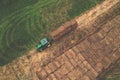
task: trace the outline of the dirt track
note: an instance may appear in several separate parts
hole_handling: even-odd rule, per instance
[[[23,80],[21,79],[30,80],[38,80],[38,78],[35,73],[36,73],[36,71],[40,70],[39,75],[40,78],[44,78],[41,80],[59,80],[57,79],[64,80],[95,80],[97,76],[106,69],[112,64],[120,57],[119,55],[120,51],[120,41],[119,43],[120,38],[117,36],[120,36],[120,31],[119,27],[120,23],[120,15],[119,11],[117,14],[117,10],[113,9],[113,11],[107,11],[110,7],[107,6],[112,6],[120,0],[115,0],[112,3],[110,2],[114,0],[106,0],[105,2],[92,9],[92,11],[89,11],[82,15],[84,18],[78,17],[76,19],[79,24],[79,28],[74,32],[69,33],[71,34],[66,35],[66,37],[57,42],[49,49],[41,53],[35,53],[34,49],[30,51],[28,55],[32,55],[32,57],[26,56],[26,55],[20,58],[5,66],[1,67],[0,68],[0,80],[6,80],[4,79],[15,80]],[[78,38],[79,37],[75,35],[80,33],[82,37]],[[101,6],[104,6],[101,12],[100,9]],[[94,13],[94,9],[95,10],[97,11],[96,14],[92,15]],[[90,17],[86,16],[83,15],[89,14]],[[70,44],[67,44],[66,41],[71,42]],[[81,26],[85,28],[81,30]],[[111,14],[106,13],[106,11],[110,13]],[[96,8],[99,9],[98,11]],[[90,19],[85,19],[88,18]]]

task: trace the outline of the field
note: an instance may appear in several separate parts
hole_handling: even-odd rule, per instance
[[[12,0],[2,0],[0,4],[0,62],[0,66],[4,65],[10,62],[14,59],[22,55],[32,48],[34,48],[41,38],[45,36],[48,36],[50,31],[54,30],[66,21],[79,15],[85,11],[89,9],[99,3],[103,1],[103,0],[63,0],[49,0],[51,1],[45,0],[16,0],[18,1]]]

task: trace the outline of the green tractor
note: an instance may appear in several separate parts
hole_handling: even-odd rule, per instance
[[[44,38],[42,39],[41,39],[39,43],[36,47],[37,50],[41,52],[42,51],[48,47],[50,47],[52,43],[52,40],[47,39],[49,38]]]

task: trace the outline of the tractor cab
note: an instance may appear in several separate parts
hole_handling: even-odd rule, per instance
[[[51,46],[51,41],[46,38],[42,38],[44,39],[41,39],[39,43],[36,47],[37,50],[40,51],[44,50],[45,49],[50,46]]]

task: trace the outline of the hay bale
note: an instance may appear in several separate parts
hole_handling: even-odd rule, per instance
[[[76,29],[77,25],[77,22],[74,20],[72,20],[67,22],[61,26],[56,30],[52,32],[51,31],[51,36],[54,41],[59,39],[64,35],[73,30]]]

